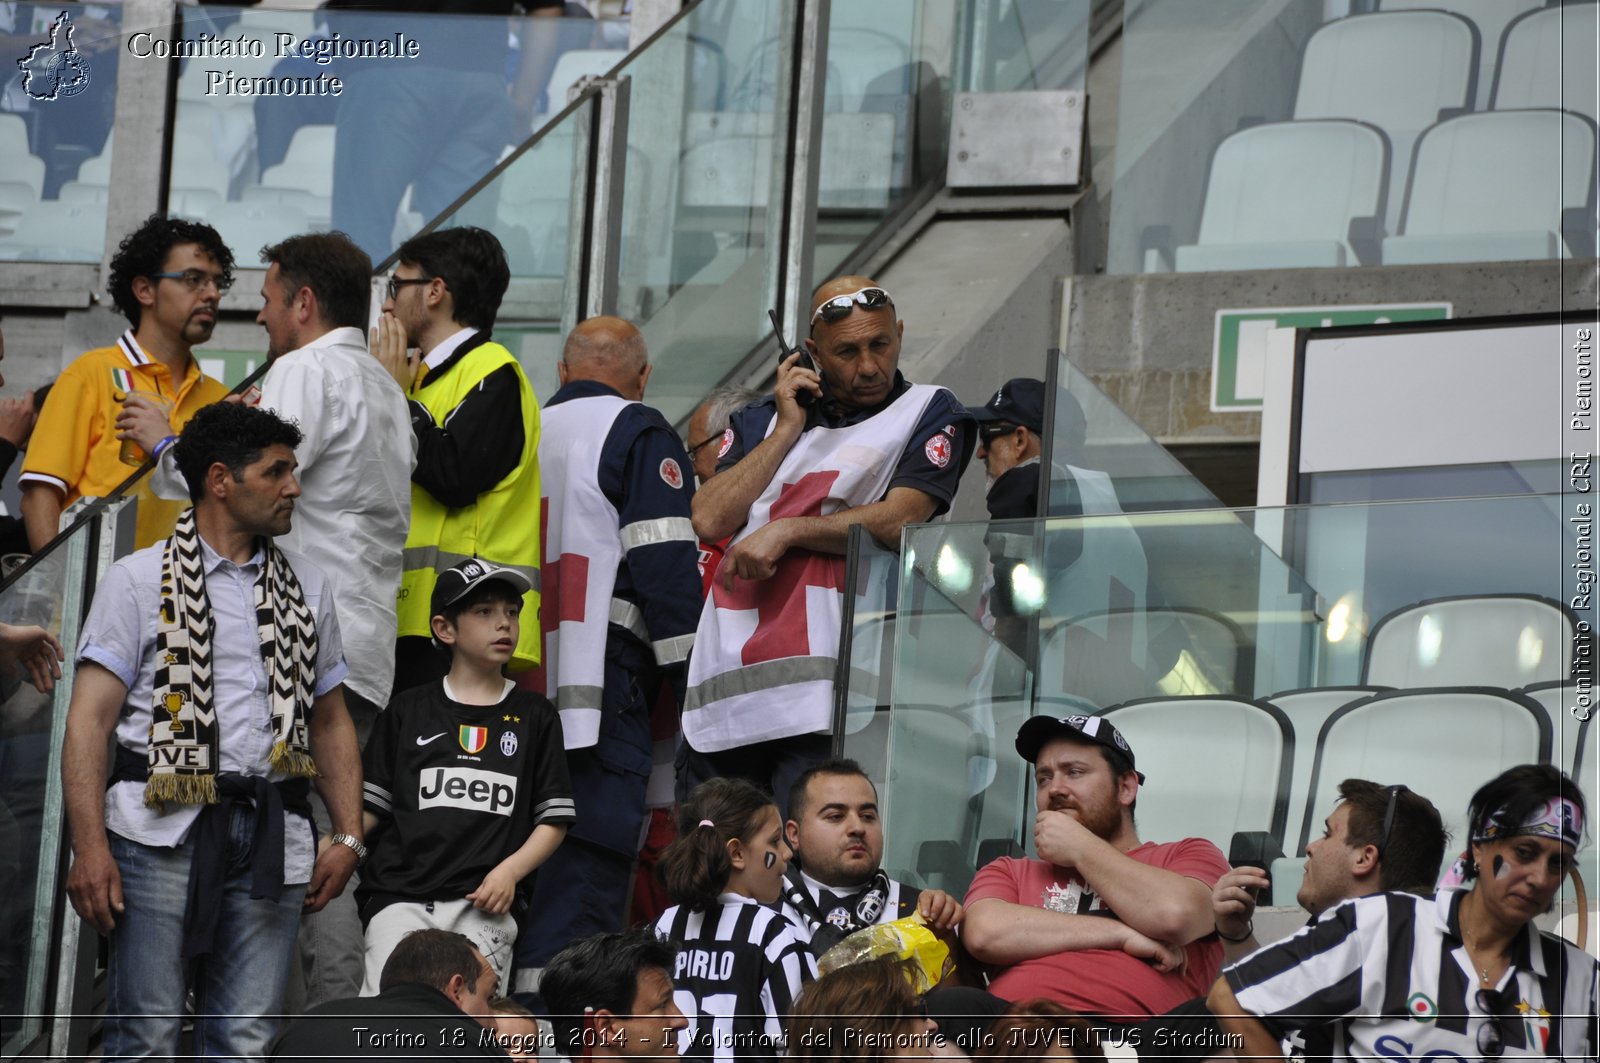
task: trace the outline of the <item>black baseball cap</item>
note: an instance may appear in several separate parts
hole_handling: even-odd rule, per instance
[[[430,600],[430,615],[436,616],[480,585],[491,580],[501,580],[513,586],[519,595],[525,594],[532,589],[532,584],[527,576],[511,568],[498,567],[482,559],[468,558],[439,575]]]
[[[984,405],[970,410],[979,423],[1007,423],[1026,427],[1036,435],[1042,435],[1045,405],[1045,385],[1043,381],[1031,378],[1013,378],[1002,385]]]
[[[1135,763],[1134,753],[1121,732],[1104,717],[1093,715],[1071,715],[1062,717],[1036,716],[1029,719],[1019,729],[1015,744],[1017,752],[1029,763],[1035,763],[1042,748],[1049,740],[1060,737],[1097,745],[1113,750],[1125,756],[1131,766]],[[1142,785],[1146,781],[1143,772],[1134,771]]]

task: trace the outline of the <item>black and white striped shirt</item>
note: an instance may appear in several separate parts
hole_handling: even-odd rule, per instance
[[[679,950],[672,976],[675,987],[674,1001],[690,1023],[679,1035],[679,1053],[685,1060],[716,1061],[751,1058],[777,1058],[783,1046],[783,1021],[804,984],[816,977],[815,961],[787,918],[747,897],[724,892],[717,906],[700,913],[676,904],[664,912],[655,926],[657,935],[678,944]]]
[[[1280,1039],[1293,1031],[1324,1025],[1332,1033],[1330,1059],[1480,1060],[1487,1053],[1479,1046],[1498,1032],[1505,1057],[1594,1060],[1596,1051],[1597,961],[1579,948],[1531,925],[1513,942],[1510,968],[1488,1002],[1481,999],[1459,927],[1459,906],[1467,891],[1441,891],[1431,898],[1388,892],[1346,902],[1294,936],[1250,955],[1222,972],[1244,1010],[1255,1015]]]

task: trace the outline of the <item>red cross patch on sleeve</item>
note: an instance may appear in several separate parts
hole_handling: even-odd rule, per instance
[[[670,487],[677,489],[682,487],[684,481],[680,466],[673,458],[666,458],[661,461],[659,468],[659,473],[663,481]]]
[[[735,436],[733,429],[730,427],[725,429],[721,439],[717,456],[719,459],[725,456],[729,451],[733,444]]]
[[[946,467],[950,460],[952,451],[951,438],[941,433],[936,433],[927,440],[924,447],[925,453],[929,461],[937,467],[942,468]]]

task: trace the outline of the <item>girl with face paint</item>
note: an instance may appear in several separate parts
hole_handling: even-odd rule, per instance
[[[657,934],[680,945],[673,976],[676,1003],[690,1023],[679,1035],[680,1053],[688,1059],[777,1058],[783,1047],[782,1023],[793,1000],[816,973],[812,954],[785,917],[768,906],[780,898],[790,855],[777,807],[770,797],[742,779],[713,779],[696,788],[678,810],[678,836],[662,853],[657,872],[674,904],[656,921]]]

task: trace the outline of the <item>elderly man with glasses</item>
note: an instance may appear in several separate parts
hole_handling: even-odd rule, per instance
[[[162,439],[168,446],[198,409],[225,397],[227,388],[202,374],[191,349],[210,340],[217,322],[219,301],[232,284],[233,255],[215,229],[205,224],[153,215],[124,239],[111,260],[108,285],[114,304],[132,325],[113,345],[90,350],[74,361],[59,377],[38,417],[20,477],[23,516],[31,549],[37,551],[58,534],[61,511],[80,497],[102,497],[109,494],[145,460],[146,454],[115,423],[124,403],[159,409],[168,427]],[[135,546],[141,548],[165,539],[173,530],[182,502],[159,500],[144,479],[134,493],[138,500]]]
[[[904,525],[928,520],[947,510],[973,449],[972,418],[947,389],[908,383],[897,370],[904,327],[890,294],[867,277],[846,276],[827,282],[815,293],[806,348],[782,358],[772,396],[734,415],[719,447],[718,474],[694,497],[694,528],[704,542],[732,537],[699,621],[683,722],[687,748],[678,781],[680,793],[712,776],[739,775],[770,787],[781,801],[798,774],[829,755],[833,679],[843,605],[845,547],[850,526],[861,524],[881,543],[897,547]]]

